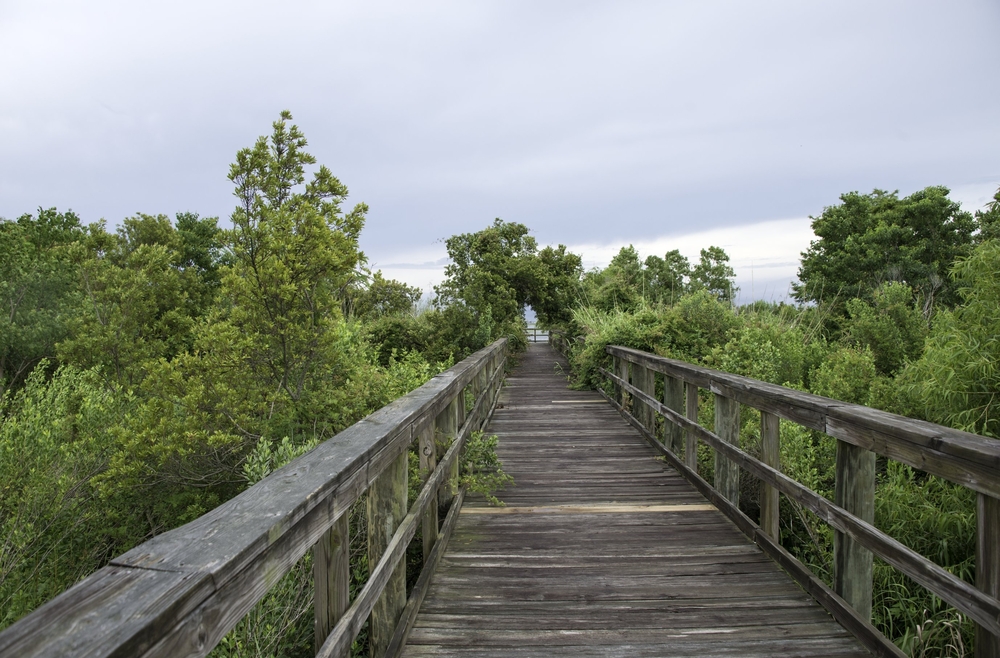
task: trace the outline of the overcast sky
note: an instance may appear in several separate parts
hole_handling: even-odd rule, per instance
[[[362,244],[373,265],[424,288],[440,278],[444,237],[485,227],[495,217],[527,224],[542,244],[567,243],[589,266],[602,265],[624,244],[634,243],[643,255],[679,248],[694,259],[702,246],[720,244],[733,256],[744,297],[782,298],[811,236],[808,220],[847,191],[883,188],[907,194],[928,185],[947,184],[967,209],[981,208],[1000,184],[1000,5],[996,0],[937,2],[709,2],[514,2],[171,2],[0,0],[0,217],[12,218],[41,206],[75,210],[87,222],[105,218],[111,225],[132,214],[193,211],[227,220],[234,203],[226,173],[236,151],[269,131],[280,110],[289,108],[310,142],[310,151],[371,208]]]

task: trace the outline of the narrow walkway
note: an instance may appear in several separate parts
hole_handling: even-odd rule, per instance
[[[507,506],[493,509],[473,500],[466,504],[410,635],[403,656],[744,656],[868,656],[867,652],[814,601],[671,468],[659,461],[644,440],[595,392],[568,391],[563,359],[546,344],[533,344],[508,383],[490,429],[500,437],[500,458],[517,483],[499,495]]]

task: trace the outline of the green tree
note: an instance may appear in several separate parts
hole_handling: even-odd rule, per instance
[[[680,254],[679,250],[674,249],[666,253],[664,259],[654,255],[648,256],[644,263],[647,274],[648,286],[650,297],[655,301],[673,304],[684,294],[687,288],[687,281],[691,275],[690,263],[687,258]]]
[[[978,243],[984,242],[988,240],[993,240],[1000,239],[1000,188],[994,195],[992,201],[983,208],[975,212],[975,220],[977,231],[975,238]]]
[[[1000,325],[1000,240],[988,240],[977,246],[969,256],[958,261],[953,268],[952,277],[963,303],[952,310],[938,313],[921,358],[908,366],[901,374],[899,381],[912,398],[914,411],[923,415],[929,420],[972,432],[1000,438],[1000,341],[997,337],[997,329]]]
[[[461,324],[467,324],[470,320],[477,328],[473,342],[476,349],[503,335],[523,335],[523,314],[538,283],[537,243],[525,225],[497,218],[492,225],[478,232],[455,235],[445,241],[451,262],[445,268],[446,280],[436,287],[435,305],[441,309],[453,307],[452,314],[469,315]]]
[[[847,301],[846,308],[849,318],[843,323],[844,342],[862,349],[869,348],[879,375],[892,376],[909,360],[917,358],[921,353],[927,333],[927,324],[920,312],[914,305],[912,290],[907,285],[899,282],[889,282],[875,289],[871,301],[855,299]]]
[[[580,279],[582,272],[582,261],[579,255],[567,252],[565,246],[560,244],[556,247],[546,247],[538,252],[534,282],[527,299],[528,303],[536,313],[539,322],[546,326],[566,326],[572,319],[571,311],[577,302],[580,289]]]
[[[869,299],[876,288],[889,281],[904,282],[918,292],[924,303],[924,313],[928,318],[936,301],[952,306],[958,299],[947,275],[955,259],[969,252],[975,226],[971,214],[961,210],[960,205],[948,198],[949,189],[939,186],[926,188],[902,199],[894,192],[875,190],[870,194],[850,193],[842,195],[840,204],[825,208],[820,216],[811,218],[813,230],[818,237],[803,254],[798,276],[799,282],[793,286],[796,300],[832,303],[837,315],[842,311],[847,300],[854,298]]]
[[[72,303],[76,277],[74,269],[67,256],[67,247],[83,235],[78,217],[71,212],[61,213],[53,208],[38,211],[37,217],[26,213],[15,221],[0,220],[0,336],[0,395],[10,387],[17,387],[42,359],[55,357],[55,344],[66,335],[66,318]]]
[[[413,287],[398,281],[384,278],[380,270],[368,277],[365,283],[349,293],[350,297],[350,305],[355,316],[361,318],[373,319],[390,316],[397,316],[412,313],[416,304],[422,296],[422,291],[417,287]]]
[[[701,249],[699,263],[692,268],[690,276],[691,286],[693,290],[705,289],[724,302],[732,302],[738,289],[734,284],[735,272],[729,264],[729,256],[722,248],[711,245],[708,249]]]
[[[102,221],[88,227],[85,237],[72,245],[70,252],[79,272],[80,301],[75,313],[68,323],[70,335],[57,346],[60,360],[85,368],[100,367],[110,383],[127,388],[136,388],[144,378],[150,363],[162,358],[171,358],[190,347],[193,341],[192,332],[200,305],[191,303],[191,294],[198,289],[197,273],[178,270],[180,238],[167,217],[141,215],[125,220],[117,233],[108,233]]]

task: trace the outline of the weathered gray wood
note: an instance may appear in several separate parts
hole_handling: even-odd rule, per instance
[[[685,464],[658,444],[651,435],[645,434],[643,429],[633,417],[619,405],[617,409],[631,424],[643,434],[648,443],[661,452],[668,462],[675,468],[703,495],[730,519],[745,535],[753,540],[773,559],[777,562],[839,622],[856,636],[873,655],[885,658],[904,658],[905,654],[873,626],[867,618],[863,618],[820,579],[751,521],[739,508],[726,499],[711,485]],[[606,396],[608,401],[615,407],[615,402]]]
[[[435,439],[438,455],[442,455],[452,443],[456,434],[457,422],[456,402],[453,398],[449,405],[437,416],[435,421],[436,435]],[[438,492],[438,506],[445,506],[450,502],[454,494],[449,479],[443,483]]]
[[[869,524],[874,524],[875,464],[875,453],[838,440],[836,455],[835,478],[835,501],[838,506]],[[872,607],[872,573],[873,555],[850,537],[839,531],[834,532],[834,590],[850,604],[863,617],[870,618]]]
[[[684,382],[678,378],[664,375],[664,395],[663,402],[669,408],[680,413],[685,407],[684,393]],[[664,444],[676,454],[680,455],[684,445],[683,437],[684,431],[677,425],[668,419],[664,419]]]
[[[719,394],[715,394],[715,433],[722,440],[733,445],[739,445],[740,421],[740,405],[737,401]],[[714,465],[714,480],[715,488],[728,500],[738,507],[739,499],[739,467],[724,454],[717,450],[715,454]]]
[[[465,487],[459,490],[453,503],[446,516],[445,521],[441,529],[440,541],[434,547],[431,553],[425,556],[425,566],[413,588],[399,623],[396,628],[392,639],[385,653],[386,658],[394,658],[400,654],[405,644],[407,637],[426,594],[432,577],[436,570],[444,553],[457,521],[465,496]]]
[[[698,473],[698,460],[697,451],[698,443],[697,434],[690,429],[685,432],[685,452],[684,459],[685,463],[694,473]],[[698,386],[692,383],[685,383],[686,397],[686,417],[693,422],[697,423],[698,419],[699,393]]]
[[[377,564],[392,540],[407,511],[407,485],[408,465],[407,456],[404,452],[376,479],[369,489],[367,499],[368,545],[368,564]],[[372,658],[381,658],[390,641],[397,622],[406,602],[405,559],[395,567],[382,592],[372,609],[369,628],[369,644]]]
[[[350,648],[352,642],[362,627],[365,620],[373,610],[380,595],[394,576],[397,566],[403,558],[408,545],[415,535],[416,526],[428,506],[435,503],[439,489],[446,482],[452,462],[457,461],[464,443],[473,430],[473,425],[470,419],[458,430],[454,441],[439,461],[438,466],[424,485],[410,509],[396,530],[377,564],[372,568],[367,582],[328,636],[326,641],[317,653],[317,658],[328,658],[341,655]],[[476,405],[486,403],[486,396],[481,396]],[[498,371],[495,375],[499,376],[503,373]],[[390,641],[392,636],[393,628],[390,632]]]
[[[980,493],[977,499],[977,544],[976,567],[976,584],[979,589],[995,598],[1000,598],[1000,500]],[[1000,636],[981,625],[977,625],[975,643],[975,658],[1000,658]]]
[[[624,361],[621,357],[613,356],[612,359],[612,371],[622,378],[626,378],[628,376],[622,374]],[[613,399],[620,405],[624,404],[623,395],[623,391],[620,385],[616,381],[613,385]]]
[[[712,656],[864,656],[864,649],[814,603],[671,469],[654,459],[640,437],[608,406],[594,404],[598,393],[563,390],[553,394],[553,353],[532,346],[508,381],[502,405],[488,431],[500,437],[499,455],[517,485],[498,493],[508,506],[497,509],[468,499],[420,612],[403,656]]]
[[[776,470],[780,470],[780,417],[761,411],[761,461]],[[760,525],[762,530],[775,540],[780,540],[779,531],[779,491],[766,482],[762,482],[760,494]]]
[[[655,375],[653,371],[638,365],[633,367],[633,378],[638,388],[651,397],[655,397]],[[636,416],[648,430],[655,433],[655,414],[652,408],[648,404],[641,402],[637,402],[635,407],[636,411]]]
[[[435,440],[436,425],[431,421],[418,435],[418,443],[420,474],[422,482],[426,482],[437,466],[437,450]],[[430,505],[424,514],[422,521],[422,553],[426,562],[438,538],[438,510],[437,505]]]
[[[270,475],[261,482],[193,522],[151,540],[113,560],[108,568],[79,583],[0,634],[0,653],[24,656],[63,655],[109,656],[120,655],[204,656],[285,573],[347,512],[374,477],[406,451],[417,427],[423,427],[498,354],[502,355],[506,340],[500,340],[378,411]]]
[[[1000,441],[921,421],[790,389],[776,385],[618,346],[607,346],[608,354],[713,390],[747,405],[864,448],[977,491],[1000,498]]]
[[[323,535],[313,550],[314,601],[315,623],[315,646],[318,650],[349,605],[350,566],[349,537],[349,516],[346,512]]]
[[[625,382],[629,382],[630,364],[625,358],[619,358],[616,362],[617,372],[618,376]],[[620,398],[619,403],[626,407],[629,404],[630,398],[623,387],[619,386],[620,390]]]
[[[627,383],[621,382],[623,387],[631,394],[658,408],[660,412],[697,433],[700,439],[753,475],[770,484],[788,497],[812,512],[836,530],[846,534],[863,546],[994,633],[1000,634],[1000,600],[975,588],[871,525],[847,512],[838,506],[777,470],[770,467],[709,431],[670,410]],[[611,379],[613,375],[601,369],[602,374]]]

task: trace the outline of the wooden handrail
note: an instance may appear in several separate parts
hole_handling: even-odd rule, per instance
[[[619,346],[606,346],[615,363],[614,372],[598,369],[615,387],[614,399],[606,396],[659,451],[826,606],[829,611],[879,655],[897,655],[893,646],[870,625],[873,553],[977,622],[976,655],[982,658],[1000,656],[1000,476],[1000,441],[703,367]],[[975,588],[873,526],[876,453],[954,482],[978,492],[977,584]],[[832,502],[782,473],[776,461],[779,417],[837,438],[836,501]],[[777,544],[776,527],[778,491],[814,513],[836,531],[834,592]],[[773,445],[765,446],[764,462],[738,448],[740,405],[753,407],[762,413],[762,431]],[[762,529],[739,511],[738,468],[742,468],[761,481]],[[696,422],[698,388],[708,389],[716,396],[716,432],[709,431]],[[692,457],[699,439],[715,450],[716,462],[714,487],[700,477]],[[655,373],[664,375],[664,402],[655,399]],[[662,440],[656,436],[655,413],[669,420]],[[679,434],[681,430],[689,437],[681,460]],[[686,408],[677,392],[677,384],[687,390]],[[626,409],[624,393],[632,397],[632,411]]]
[[[374,567],[368,584],[339,621],[322,648],[322,655],[342,655],[391,580],[401,573],[400,564],[420,518],[433,512],[436,526],[436,492],[443,487],[445,499],[454,491],[459,452],[466,437],[486,423],[501,389],[507,339],[501,339],[281,468],[247,490],[194,521],[137,546],[0,633],[0,656],[205,656],[299,559],[339,524],[363,492],[375,486],[406,498],[405,459],[412,441],[443,431],[451,445],[436,463],[411,511],[402,519],[376,519],[395,528],[382,554],[369,557]],[[404,607],[389,602],[390,618],[379,631],[389,643]],[[477,402],[465,417],[465,389],[471,388]],[[342,578],[332,585],[346,597],[347,584]],[[390,477],[403,460],[403,480]],[[331,577],[345,569],[330,569]]]

